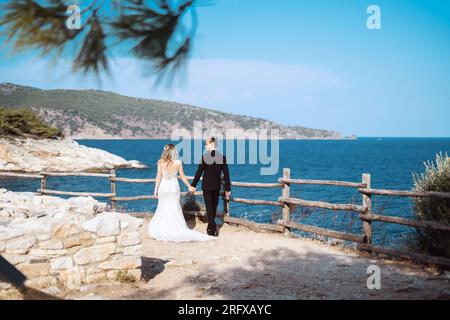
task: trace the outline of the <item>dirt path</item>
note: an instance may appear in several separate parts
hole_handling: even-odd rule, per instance
[[[66,294],[64,298],[76,298],[101,299],[105,298],[134,299],[412,299],[450,299],[450,289],[448,273],[438,276],[426,271],[422,267],[386,260],[378,260],[307,240],[286,237],[282,235],[270,233],[258,233],[243,227],[224,225],[217,240],[212,242],[182,243],[159,242],[146,237],[146,224],[141,232],[144,240],[143,279],[139,284],[123,284],[113,283],[83,287],[80,291]],[[366,285],[367,275],[366,270],[370,264],[377,264],[381,269],[381,290],[369,290]],[[198,224],[195,229],[204,232],[205,224]]]

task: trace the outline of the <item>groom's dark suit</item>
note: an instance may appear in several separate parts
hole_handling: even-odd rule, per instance
[[[198,167],[195,177],[191,186],[196,187],[203,173],[202,189],[208,220],[207,234],[213,235],[216,233],[217,229],[215,221],[221,186],[221,173],[223,172],[225,183],[225,191],[230,191],[230,179],[228,167],[226,163],[226,157],[215,150],[210,151],[212,152],[208,152],[203,155],[202,160]]]

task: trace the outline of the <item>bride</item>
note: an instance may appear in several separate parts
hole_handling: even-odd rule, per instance
[[[161,241],[173,241],[177,242],[188,241],[201,241],[214,240],[217,238],[189,229],[184,218],[180,201],[180,188],[177,177],[178,173],[185,184],[191,191],[191,186],[184,173],[182,162],[176,158],[176,152],[175,145],[168,144],[164,146],[161,158],[157,164],[157,174],[154,195],[158,197],[158,205],[155,213],[148,226],[148,232],[149,236]]]

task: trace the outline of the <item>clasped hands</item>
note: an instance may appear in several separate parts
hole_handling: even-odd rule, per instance
[[[195,193],[196,191],[196,187],[190,186],[189,185],[189,189],[188,187],[190,193]],[[226,199],[229,199],[230,197],[231,191],[225,191],[225,195]]]

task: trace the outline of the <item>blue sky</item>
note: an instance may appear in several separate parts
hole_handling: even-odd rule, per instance
[[[349,0],[345,1],[255,0],[216,0],[214,5],[198,8],[199,25],[190,62],[173,87],[154,87],[151,80],[143,74],[147,67],[143,63],[127,55],[116,56],[110,77],[102,77],[101,85],[92,78],[70,73],[70,57],[63,57],[49,68],[49,63],[34,52],[13,56],[7,54],[7,48],[0,49],[0,82],[11,82],[46,88],[96,88],[113,91],[126,95],[171,100],[236,113],[262,117],[286,124],[328,129],[361,136],[450,136],[450,1],[439,0],[408,1],[404,0],[378,1]],[[367,6],[377,4],[381,10],[381,30],[370,30],[366,28]]]

